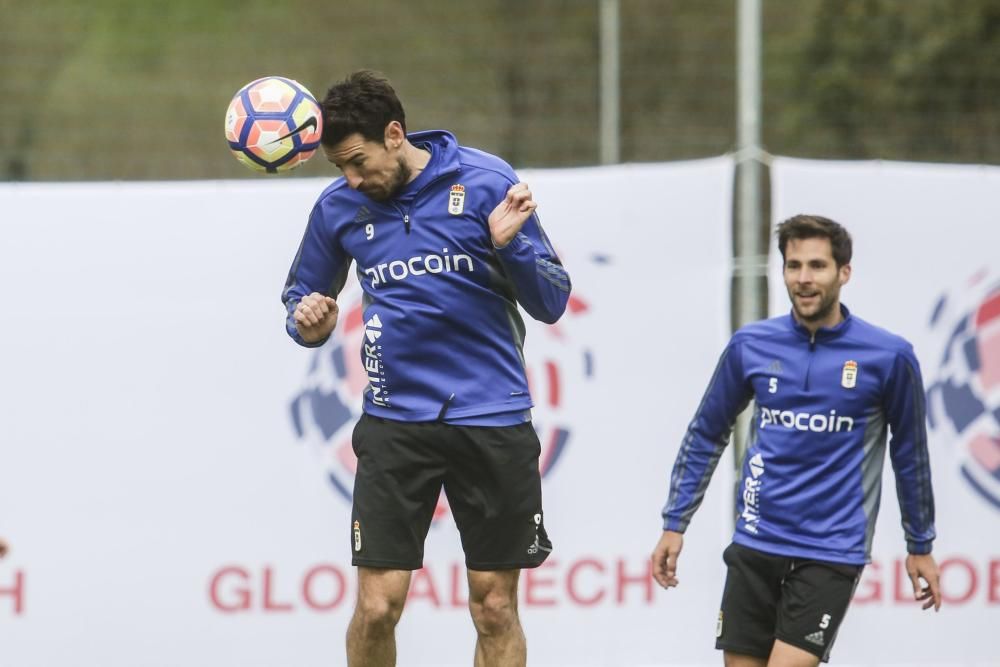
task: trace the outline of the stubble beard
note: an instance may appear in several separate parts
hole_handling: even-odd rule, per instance
[[[809,314],[805,313],[797,306],[794,293],[790,294],[794,311],[799,320],[803,322],[815,322],[824,320],[832,313],[840,293],[834,292],[826,295],[821,299],[819,305],[813,313]]]
[[[364,194],[374,201],[381,202],[385,202],[394,198],[410,180],[411,170],[402,157],[397,157],[397,167],[386,186],[369,192],[364,192]]]

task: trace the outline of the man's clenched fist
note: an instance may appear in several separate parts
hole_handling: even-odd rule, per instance
[[[337,324],[339,309],[335,299],[317,292],[313,292],[303,298],[296,306],[293,315],[296,327],[302,339],[308,343],[314,343],[326,339],[332,332]]]

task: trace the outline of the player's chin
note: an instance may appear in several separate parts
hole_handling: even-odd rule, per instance
[[[383,194],[381,189],[375,186],[364,186],[356,188],[359,192],[367,197],[376,201],[382,201],[383,197]]]
[[[800,319],[806,321],[811,321],[818,318],[820,308],[820,304],[814,303],[803,304],[796,300],[795,306],[795,310]]]

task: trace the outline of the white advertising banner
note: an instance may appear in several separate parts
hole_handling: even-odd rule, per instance
[[[929,414],[929,444],[936,501],[938,538],[933,549],[942,571],[943,606],[939,614],[921,611],[912,600],[911,586],[902,567],[905,551],[892,471],[887,464],[872,564],[867,568],[835,648],[836,662],[863,665],[912,665],[916,664],[997,665],[1000,659],[994,636],[1000,625],[1000,196],[1000,168],[973,166],[819,162],[780,158],[773,163],[773,218],[777,222],[799,213],[821,214],[845,225],[854,238],[853,275],[840,296],[854,314],[910,340],[921,362]],[[788,313],[789,303],[783,287],[780,256],[775,245],[771,252],[771,314]]]
[[[310,208],[326,181],[262,179],[236,182],[100,184],[12,184],[0,186],[0,499],[0,535],[12,548],[0,565],[0,665],[7,667],[259,667],[345,664],[343,640],[357,590],[350,558],[350,503],[354,461],[349,442],[364,383],[357,351],[360,289],[351,283],[341,296],[342,322],[332,340],[317,351],[298,347],[285,335],[280,293]],[[573,298],[565,317],[551,328],[531,321],[525,349],[541,438],[546,523],[556,549],[545,565],[522,576],[520,602],[532,665],[718,664],[713,631],[724,573],[720,554],[731,533],[731,461],[726,457],[689,532],[679,574],[683,584],[669,593],[655,587],[647,572],[674,454],[727,337],[732,162],[721,158],[686,163],[521,173],[534,190],[544,226],[573,278]],[[399,665],[464,665],[472,662],[474,640],[457,529],[443,504],[427,538],[425,568],[415,575],[398,634]]]

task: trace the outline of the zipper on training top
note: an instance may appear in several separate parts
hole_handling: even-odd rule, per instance
[[[404,211],[401,207],[394,202],[389,202],[401,216],[404,224],[405,231],[408,235],[411,230],[411,224],[408,210]],[[449,172],[438,176],[423,186],[414,196],[413,203],[415,203],[422,193],[439,180],[450,176],[457,172]]]
[[[401,216],[404,226],[406,234],[410,233],[411,229],[409,212],[400,207],[396,202],[390,200],[389,204],[397,211],[397,213]]]

